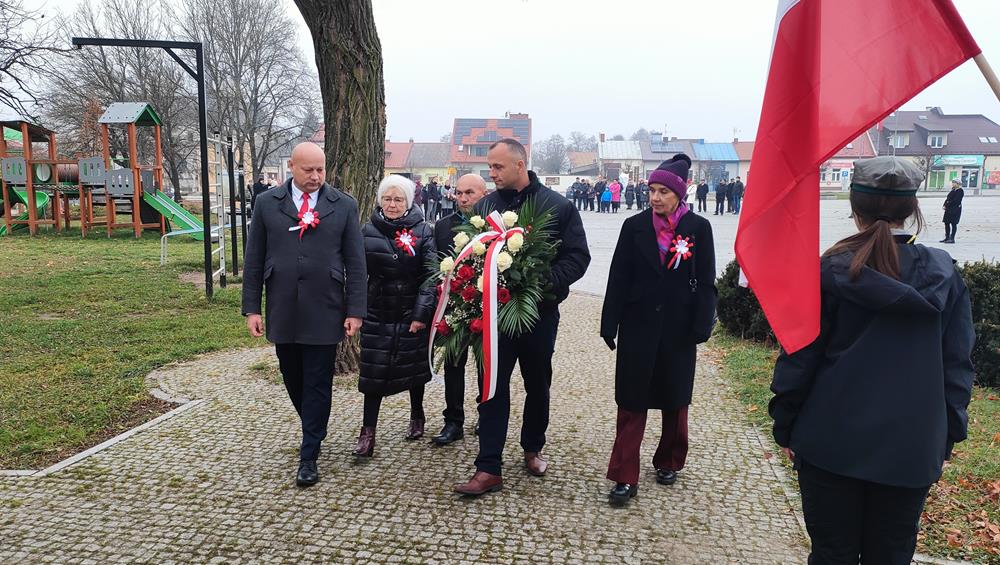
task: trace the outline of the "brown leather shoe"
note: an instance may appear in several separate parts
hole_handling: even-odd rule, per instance
[[[454,491],[460,494],[471,496],[479,496],[486,493],[495,492],[502,489],[502,477],[481,471],[477,471],[471,479],[465,483],[455,485]]]
[[[415,440],[420,438],[424,435],[425,419],[411,419],[409,425],[406,440]]]
[[[364,426],[361,429],[358,439],[357,446],[353,452],[353,455],[357,457],[372,457],[375,443],[375,427]]]
[[[524,454],[525,466],[529,474],[538,477],[544,476],[547,470],[548,463],[540,453],[541,452],[525,452]]]

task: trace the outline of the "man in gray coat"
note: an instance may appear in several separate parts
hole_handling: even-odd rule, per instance
[[[321,442],[326,436],[331,406],[332,381],[337,345],[346,336],[356,335],[366,311],[366,268],[357,201],[325,183],[325,154],[317,145],[307,142],[295,146],[288,164],[293,178],[259,196],[248,236],[243,277],[243,311],[250,334],[258,338],[265,333],[261,304],[262,287],[266,297],[266,336],[275,346],[284,383],[293,405],[300,417],[303,436],[296,480],[297,486],[310,486],[318,481],[317,461]]]

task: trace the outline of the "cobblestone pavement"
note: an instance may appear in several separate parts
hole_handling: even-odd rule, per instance
[[[349,454],[361,422],[361,398],[351,378],[336,379],[329,437],[320,460],[321,483],[304,491],[293,486],[299,434],[293,409],[273,373],[259,368],[276,364],[271,348],[218,353],[158,371],[149,378],[172,395],[207,401],[61,471],[42,477],[0,477],[0,563],[70,562],[95,563],[285,562],[370,563],[631,563],[721,564],[804,563],[806,545],[797,520],[783,490],[783,470],[766,457],[760,433],[746,424],[712,368],[702,362],[691,413],[691,450],[687,467],[673,487],[657,486],[651,467],[643,472],[639,495],[627,510],[608,507],[604,474],[614,434],[613,356],[597,337],[600,299],[575,294],[563,305],[553,390],[552,420],[546,452],[552,464],[546,478],[529,477],[519,464],[518,428],[520,407],[513,408],[504,491],[469,501],[451,493],[452,484],[470,475],[476,450],[474,435],[446,448],[402,440],[408,415],[406,394],[393,397],[383,407],[374,459],[357,463]],[[431,384],[427,393],[428,432],[437,432],[444,400],[441,385]],[[652,418],[642,454],[647,466],[655,447],[657,418]],[[467,405],[470,432],[475,406],[470,396]],[[524,397],[515,376],[515,400]]]

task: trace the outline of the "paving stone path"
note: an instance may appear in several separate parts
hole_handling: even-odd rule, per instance
[[[761,433],[747,424],[709,363],[702,361],[690,417],[692,446],[687,467],[672,488],[656,485],[651,467],[642,474],[639,497],[625,510],[608,507],[604,474],[614,434],[613,356],[597,337],[600,299],[576,294],[563,305],[553,390],[552,420],[546,452],[552,464],[546,478],[530,478],[520,466],[517,439],[523,393],[516,375],[504,491],[471,501],[452,494],[451,486],[471,473],[476,450],[474,435],[445,449],[403,439],[408,413],[406,395],[393,396],[383,407],[374,459],[358,463],[349,455],[360,424],[362,399],[352,378],[336,379],[330,430],[320,461],[321,483],[309,490],[296,489],[292,479],[297,460],[298,422],[275,373],[259,368],[276,364],[271,348],[222,352],[150,374],[150,382],[174,396],[206,401],[69,467],[43,477],[0,477],[0,563],[251,563],[614,563],[739,564],[804,563],[807,545],[784,488],[787,478],[775,459],[767,460]],[[428,432],[438,431],[443,387],[432,383],[427,391]],[[647,466],[655,447],[658,418],[652,418],[642,453]],[[471,396],[467,404],[469,430],[475,413]]]

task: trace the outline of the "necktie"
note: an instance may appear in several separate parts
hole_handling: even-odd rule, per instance
[[[299,213],[300,218],[304,216],[309,210],[309,193],[302,192],[302,200],[303,198],[302,204],[300,208]]]

